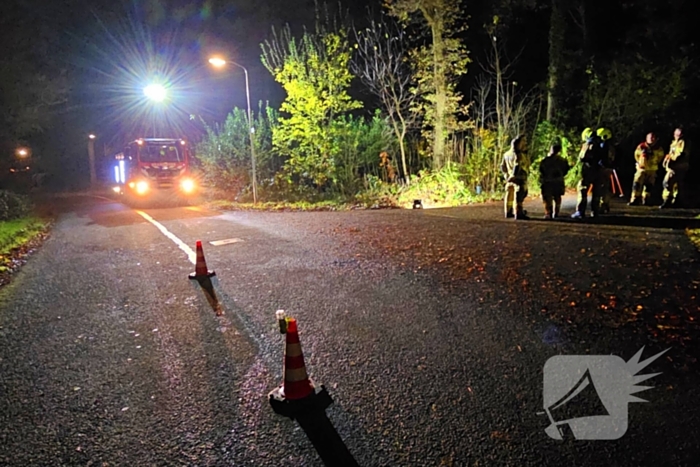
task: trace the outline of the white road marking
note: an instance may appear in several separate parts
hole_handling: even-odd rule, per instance
[[[243,242],[243,240],[239,238],[229,238],[231,239],[227,239],[215,241],[210,241],[209,243],[214,246],[221,246],[234,243]]]
[[[142,216],[146,220],[152,224],[162,232],[166,237],[170,239],[183,251],[187,254],[189,260],[193,265],[196,264],[196,253],[185,243],[169,231],[161,224],[146,213],[139,210],[135,210],[135,212]]]

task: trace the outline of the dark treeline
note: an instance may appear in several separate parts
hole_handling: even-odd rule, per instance
[[[517,132],[531,136],[531,156],[536,164],[553,138],[565,138],[571,146],[570,159],[579,142],[578,135],[584,126],[604,126],[612,128],[622,174],[627,167],[631,178],[632,150],[648,130],[656,130],[667,145],[674,126],[684,123],[692,140],[695,134],[699,83],[689,1],[509,0],[462,2],[455,0],[394,0],[387,8],[378,2],[348,2],[330,7],[342,21],[326,25],[326,33],[342,31],[351,47],[349,97],[361,105],[342,109],[345,125],[323,151],[333,155],[335,173],[330,184],[343,183],[342,193],[367,189],[367,173],[386,183],[397,182],[428,168],[439,185],[458,181],[466,191],[500,189],[497,161]],[[144,2],[7,0],[0,5],[0,146],[4,168],[14,157],[17,146],[30,146],[35,157],[62,187],[77,188],[87,181],[86,134],[98,133],[98,156],[115,150],[125,140],[168,127],[211,146],[232,108],[246,108],[242,74],[234,69],[219,73],[205,66],[208,54],[223,53],[246,65],[251,75],[251,94],[260,115],[289,116],[280,106],[288,96],[284,84],[261,59],[261,45],[288,22],[292,37],[300,38],[304,28],[315,34],[321,8],[312,1],[149,0]],[[368,57],[357,56],[354,31],[370,27],[367,6],[375,21],[383,21],[403,36],[411,86],[422,93],[413,105],[412,123],[407,128],[404,147],[384,105],[355,65]],[[454,9],[456,21],[446,30],[448,81],[445,90],[433,88],[439,67],[425,59],[435,42],[429,20],[412,10],[417,2],[435,6],[437,11]],[[295,146],[283,150],[271,127],[261,145],[268,145],[267,174],[271,179],[287,167],[288,180],[328,191],[329,184],[318,171],[316,180],[303,180],[290,169],[290,160],[309,170]],[[153,75],[168,75],[176,92],[165,118],[163,109],[146,109],[140,90]],[[238,158],[231,152],[214,157]]]

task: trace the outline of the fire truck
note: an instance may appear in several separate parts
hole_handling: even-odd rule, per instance
[[[115,155],[114,174],[115,185],[112,190],[117,194],[126,196],[128,201],[172,200],[189,200],[197,193],[197,184],[190,171],[190,151],[186,141],[182,139],[164,138],[141,138],[127,144],[121,152]]]

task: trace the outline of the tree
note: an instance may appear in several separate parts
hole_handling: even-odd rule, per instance
[[[655,65],[639,55],[625,61],[616,61],[599,73],[593,65],[588,69],[589,83],[584,95],[583,108],[585,118],[589,125],[604,125],[610,128],[619,140],[623,139],[633,134],[639,125],[660,115],[683,96],[685,88],[685,75],[689,64],[687,59],[676,59],[668,66]]]
[[[390,14],[398,18],[405,25],[416,19],[430,34],[430,43],[414,49],[410,55],[417,72],[417,83],[423,97],[424,127],[429,130],[427,134],[432,141],[433,167],[440,170],[447,160],[446,143],[449,136],[458,126],[458,116],[460,109],[461,94],[456,91],[457,78],[466,73],[469,60],[466,48],[457,36],[465,27],[466,22],[463,17],[459,0],[384,0]]]
[[[332,32],[318,24],[315,33],[304,32],[300,40],[295,39],[288,24],[278,35],[273,28],[273,38],[262,45],[263,52],[262,59],[264,65],[283,87],[287,95],[280,109],[284,115],[279,118],[279,125],[273,130],[273,145],[280,154],[288,156],[286,167],[291,173],[311,182],[319,189],[335,177],[335,157],[339,151],[335,136],[343,122],[337,118],[352,110],[360,108],[361,104],[350,97],[348,91],[352,77],[349,66],[352,55],[346,32],[337,28]]]
[[[478,78],[473,94],[474,104],[472,111],[472,119],[474,126],[472,130],[471,155],[468,165],[473,174],[477,174],[482,186],[489,188],[493,192],[501,181],[500,166],[503,154],[509,146],[512,138],[517,135],[524,134],[531,128],[535,127],[533,116],[541,99],[532,91],[521,91],[517,82],[513,80],[513,68],[517,62],[517,57],[513,60],[509,59],[506,53],[505,41],[499,39],[500,29],[500,18],[495,16],[491,25],[487,26],[487,31],[491,40],[491,50],[482,66],[483,72]]]
[[[546,119],[549,121],[554,121],[558,107],[558,100],[565,64],[566,28],[566,0],[551,0],[551,7],[549,37],[549,61],[548,74],[547,97],[547,106]]]
[[[250,153],[249,124],[246,110],[239,108],[234,108],[223,123],[211,126],[202,121],[206,133],[196,147],[197,159],[201,162],[201,166],[205,179],[217,188],[236,194],[240,193],[250,182],[250,170],[251,162]],[[272,133],[277,123],[277,113],[273,108],[260,106],[257,115],[253,115],[253,121],[255,129],[254,137],[256,164],[261,178],[272,178],[279,165],[272,152]]]
[[[59,33],[55,29],[39,22],[36,13],[29,5],[22,2],[8,0],[1,3],[0,14],[0,41],[3,45],[3,53],[0,57],[0,108],[4,109],[0,115],[0,139],[7,143],[27,138],[47,130],[55,120],[57,112],[68,102],[70,89],[64,63],[56,59],[56,43]],[[43,37],[43,42],[34,41],[34,37]]]
[[[379,100],[384,111],[388,117],[399,145],[404,180],[408,181],[410,176],[406,156],[406,136],[417,120],[417,114],[413,109],[418,97],[413,72],[408,61],[408,45],[405,32],[393,22],[372,20],[368,28],[360,30],[354,29],[356,44],[356,56],[352,63],[352,71]]]

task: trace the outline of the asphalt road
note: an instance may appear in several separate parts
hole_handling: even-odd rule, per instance
[[[499,204],[447,209],[297,213],[211,212],[197,206],[143,210],[191,249],[201,239],[223,314],[217,317],[197,284],[186,277],[194,268],[182,248],[133,209],[104,199],[85,196],[51,200],[60,217],[51,236],[0,296],[0,465],[15,466],[317,466],[323,463],[299,425],[272,412],[266,394],[281,383],[284,342],[274,317],[279,308],[297,319],[307,367],[316,383],[325,385],[335,401],[326,414],[360,466],[401,466],[578,465],[582,466],[697,465],[700,458],[698,253],[685,232],[695,213],[614,206],[616,214],[593,224],[565,220],[517,222],[503,219]],[[544,365],[555,355],[617,355],[627,362],[644,346],[643,359],[670,350],[640,373],[661,373],[643,384],[654,388],[635,395],[650,402],[629,404],[628,431],[618,440],[552,440],[545,432],[550,420],[543,413]],[[593,399],[572,401],[568,407],[588,408]],[[529,211],[539,218],[542,209],[532,202]],[[239,239],[220,247],[209,241]]]

